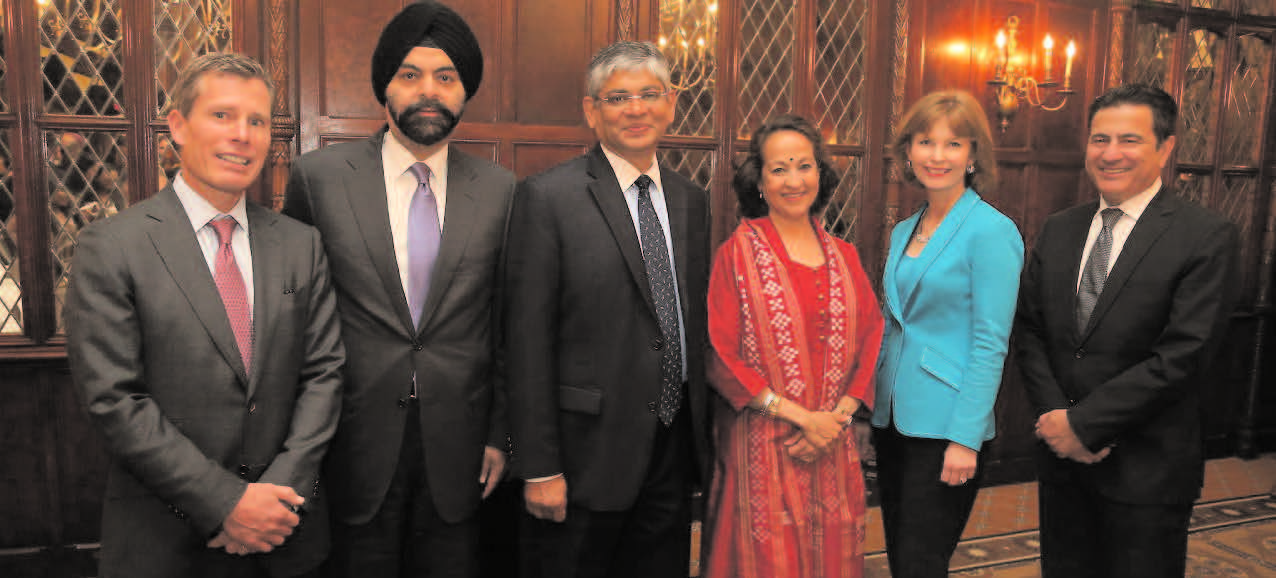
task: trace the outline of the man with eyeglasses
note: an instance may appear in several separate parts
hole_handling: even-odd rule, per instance
[[[516,192],[508,237],[505,296],[508,382],[515,456],[521,465],[527,514],[522,539],[524,576],[626,577],[687,576],[689,560],[690,492],[707,484],[710,459],[703,352],[706,347],[706,296],[710,251],[708,198],[704,190],[656,161],[657,147],[673,117],[676,93],[672,90],[667,61],[652,43],[622,42],[601,49],[589,65],[582,111],[600,142],[586,154],[523,181]]]

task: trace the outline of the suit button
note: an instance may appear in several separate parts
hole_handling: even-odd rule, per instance
[[[413,350],[418,352],[423,350],[423,345],[420,343],[414,343],[413,346]]]
[[[239,476],[242,478],[246,478],[248,475],[250,470],[249,466],[245,465],[240,465],[238,469]]]
[[[402,408],[406,408],[408,404],[407,400],[402,398],[397,400],[397,403],[398,407]]]
[[[652,401],[654,402],[648,402],[647,406],[649,410],[650,413],[656,413],[656,402]]]
[[[251,414],[255,413],[256,409],[256,405],[254,400],[250,400],[247,408],[249,413]]]
[[[662,338],[656,337],[658,338],[651,338],[650,345],[653,350],[660,350],[664,347],[664,342]]]
[[[1075,359],[1082,359],[1085,355],[1085,350],[1083,349],[1077,349],[1074,355]]]

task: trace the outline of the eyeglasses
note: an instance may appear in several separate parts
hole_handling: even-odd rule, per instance
[[[655,104],[671,92],[669,91],[647,91],[642,93],[630,94],[619,94],[608,96],[601,96],[595,97],[596,101],[610,108],[621,108],[626,106],[632,101],[641,101],[642,104],[650,106]]]

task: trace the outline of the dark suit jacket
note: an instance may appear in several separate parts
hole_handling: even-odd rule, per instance
[[[1039,458],[1041,478],[1090,484],[1110,500],[1128,503],[1184,503],[1198,498],[1203,478],[1202,438],[1199,400],[1208,378],[1205,372],[1217,342],[1221,339],[1238,288],[1236,227],[1227,221],[1163,188],[1151,201],[1130,234],[1109,275],[1087,328],[1077,329],[1074,314],[1077,280],[1089,226],[1098,208],[1097,201],[1050,216],[1036,242],[1024,272],[1015,329],[1017,357],[1030,401],[1040,413],[1068,407],[1070,424],[1091,452],[1113,445],[1111,456],[1092,467],[1057,458],[1041,443]]]
[[[108,476],[103,521],[101,572],[105,576],[189,576],[187,567],[235,506],[250,481],[292,486],[312,510],[320,505],[317,482],[321,459],[337,424],[343,358],[335,300],[317,231],[250,203],[247,208],[255,290],[254,325],[256,338],[252,375],[246,374],[224,306],[188,218],[172,188],[167,188],[152,198],[84,230],[79,238],[66,310],[69,359],[72,375],[113,459]],[[304,555],[308,566],[322,560],[323,546],[305,553],[285,550],[270,554]],[[312,525],[326,530],[326,522],[310,512],[303,520],[301,531]]]
[[[455,524],[475,511],[481,499],[480,472],[485,445],[505,449],[507,437],[496,356],[498,273],[515,178],[498,165],[467,155],[454,147],[449,150],[446,212],[441,243],[419,332],[413,327],[394,254],[381,159],[383,131],[369,140],[329,146],[301,156],[293,166],[284,212],[319,228],[331,264],[348,356],[342,417],[325,470],[336,518],[346,524],[364,524],[378,511],[393,477],[408,416],[404,409],[414,373],[418,379],[420,419],[429,487],[441,518]]]
[[[658,421],[655,411],[661,388],[660,365],[664,345],[635,227],[615,175],[600,147],[595,146],[589,153],[521,182],[511,218],[506,281],[508,374],[515,453],[525,479],[565,472],[571,505],[606,511],[627,509],[635,499],[648,466]],[[706,192],[678,174],[662,167],[661,175],[668,211],[685,335],[690,409],[701,478],[708,481],[707,389],[704,374],[704,353],[707,346],[706,292],[709,267],[709,215]]]

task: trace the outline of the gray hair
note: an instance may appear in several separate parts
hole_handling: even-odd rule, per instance
[[[179,111],[184,116],[189,115],[195,101],[199,96],[199,80],[207,74],[229,74],[250,80],[257,79],[264,81],[273,102],[274,92],[274,83],[259,62],[250,57],[235,53],[219,53],[215,52],[201,55],[189,63],[181,72],[170,95],[170,100],[166,109]]]
[[[659,79],[665,88],[669,88],[671,84],[669,66],[668,62],[657,46],[650,42],[621,41],[602,48],[592,58],[587,71],[585,87],[587,96],[596,97],[606,81],[617,71],[647,71]]]

